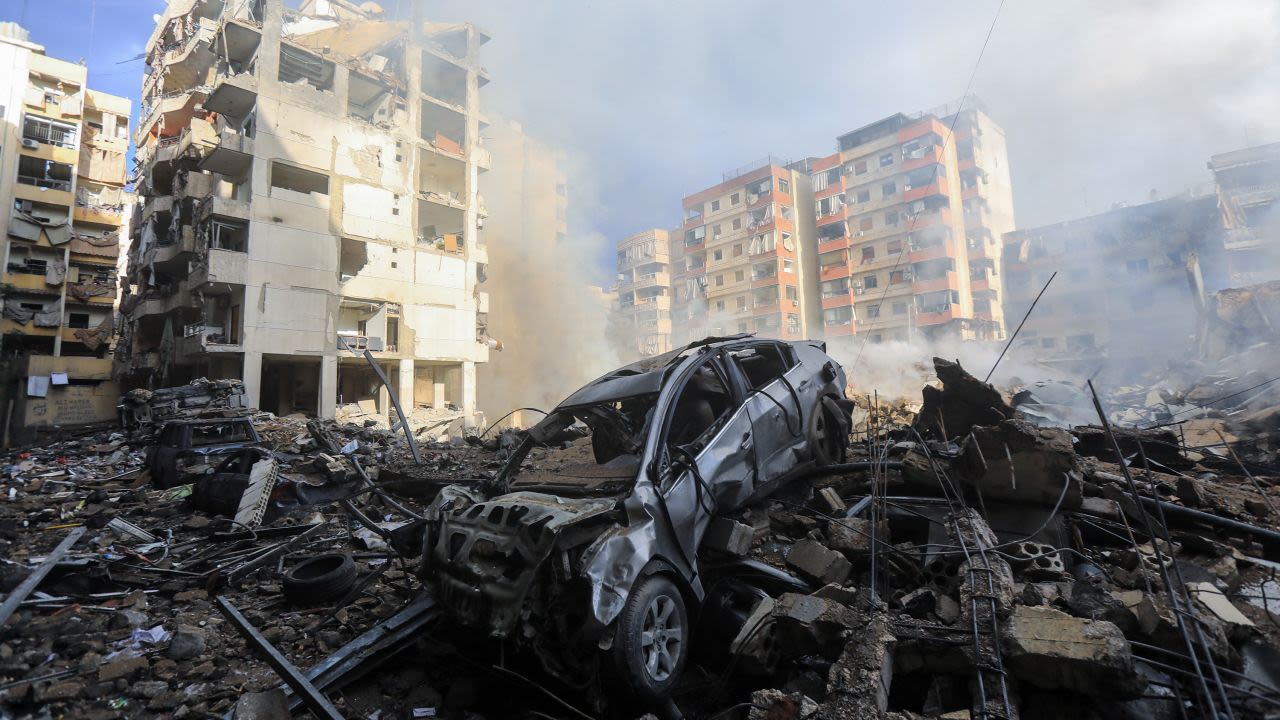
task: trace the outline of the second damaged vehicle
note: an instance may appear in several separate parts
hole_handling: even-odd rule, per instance
[[[689,658],[691,622],[711,591],[702,542],[712,520],[763,497],[815,467],[843,462],[852,406],[845,396],[846,376],[821,343],[766,340],[739,336],[711,339],[615,370],[575,392],[538,424],[518,435],[518,443],[490,486],[482,490],[456,485],[445,487],[428,510],[423,563],[424,578],[459,622],[531,650],[548,670],[574,687],[620,690],[643,702],[668,698]]]

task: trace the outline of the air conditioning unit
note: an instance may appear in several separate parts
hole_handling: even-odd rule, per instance
[[[913,186],[909,184],[905,183],[904,182],[903,189],[905,193],[905,191],[909,191],[911,190]]]
[[[864,294],[865,290],[864,289],[860,287],[856,287],[854,291],[856,295],[860,296]]]
[[[865,235],[865,231],[859,230],[854,233],[854,237],[862,237]]]
[[[29,149],[33,150],[38,149],[39,145],[38,141],[32,139],[26,138],[22,138],[22,148]]]

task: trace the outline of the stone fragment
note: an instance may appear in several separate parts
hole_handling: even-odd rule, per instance
[[[192,659],[203,653],[206,647],[206,639],[203,631],[198,628],[187,626],[179,626],[173,634],[166,654],[169,658],[179,661]]]
[[[98,681],[107,681],[119,678],[129,678],[150,665],[147,657],[126,657],[117,659],[100,666],[98,673]]]
[[[843,584],[848,578],[852,568],[850,562],[840,553],[826,547],[815,540],[804,539],[795,543],[787,557],[787,564],[809,579],[824,584],[830,583]]]
[[[235,704],[232,717],[236,720],[291,720],[287,698],[283,690],[276,688],[264,692],[248,693],[240,696]]]
[[[839,646],[842,633],[854,625],[856,620],[856,613],[849,607],[823,598],[795,593],[785,593],[777,599],[772,612],[780,654],[788,658],[815,653],[831,653]]]

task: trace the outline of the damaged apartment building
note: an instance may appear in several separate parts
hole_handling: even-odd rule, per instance
[[[1004,337],[1005,327],[1000,294],[1000,236],[1014,228],[1011,182],[1004,133],[975,98],[968,98],[963,109],[943,108],[910,116],[899,113],[838,137],[838,152],[808,161],[814,188],[823,332],[830,342],[865,334],[872,343],[950,336],[963,339],[994,340]]]
[[[0,199],[7,209],[0,218],[4,237],[3,317],[0,321],[5,362],[0,370],[0,405],[6,408],[3,429],[6,442],[60,426],[90,424],[114,419],[117,396],[109,353],[113,334],[121,230],[128,209],[125,166],[130,110],[129,100],[88,89],[85,65],[52,58],[17,24],[0,23],[0,64],[9,70],[0,76],[0,114],[3,118],[0,160]]]
[[[720,183],[683,199],[683,223],[671,241],[672,289],[657,285],[620,290],[619,304],[625,311],[629,300],[637,308],[657,310],[659,321],[666,312],[671,313],[673,342],[677,347],[707,336],[754,332],[764,336],[795,340],[811,336],[819,320],[818,309],[812,302],[816,285],[811,188],[808,175],[773,157],[724,173]]]
[[[836,348],[861,336],[874,343],[946,337],[994,341],[1004,337],[1001,237],[1014,228],[1011,179],[1004,132],[976,97],[959,104],[909,115],[898,113],[838,137],[836,153],[792,163],[772,163],[775,183],[783,188],[774,204],[752,199],[769,183],[764,170],[750,167],[726,175],[723,184],[684,198],[684,223],[672,233],[667,254],[641,255],[653,230],[628,237],[618,242],[619,299],[617,313],[623,326],[635,329],[641,355],[660,353],[664,343],[681,344],[709,333],[752,332],[778,338],[821,337]]]
[[[477,191],[478,177],[491,163],[482,145],[478,90],[489,80],[477,57],[488,36],[474,26],[425,23],[415,2],[405,12],[411,19],[389,17],[374,3],[304,0],[295,11],[280,0],[174,0],[148,40],[141,112],[135,135],[140,204],[134,216],[126,293],[120,305],[126,320],[117,356],[120,373],[134,386],[165,387],[200,377],[243,379],[247,404],[282,415],[296,412],[332,417],[338,404],[371,402],[385,415],[392,392],[404,406],[456,407],[470,420],[475,411],[476,365],[488,360],[487,295],[479,290],[488,254],[479,229],[484,215]],[[383,389],[363,355],[367,351],[391,382]]]

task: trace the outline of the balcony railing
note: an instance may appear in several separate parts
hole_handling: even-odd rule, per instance
[[[77,148],[76,129],[67,127],[63,127],[29,117],[24,121],[23,139],[65,148]]]
[[[71,180],[62,180],[45,177],[38,177],[19,174],[17,177],[17,181],[22,184],[30,185],[45,189],[50,189],[70,192],[72,185]]]

